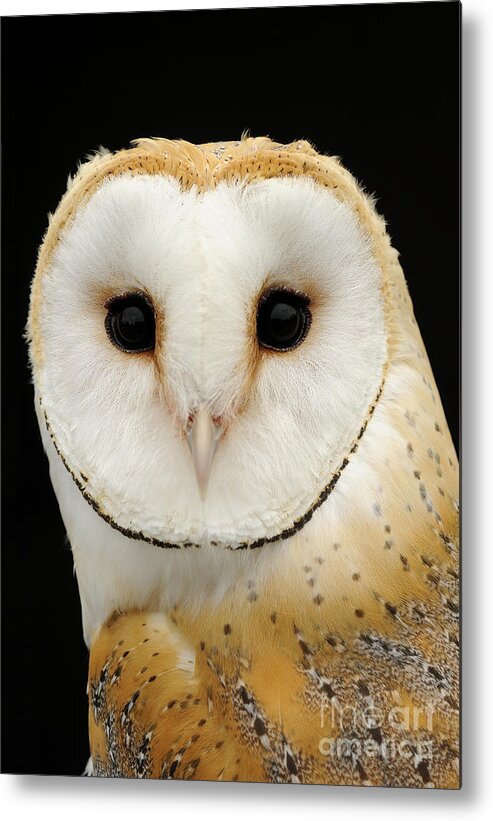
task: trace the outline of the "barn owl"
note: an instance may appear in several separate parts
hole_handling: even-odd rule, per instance
[[[116,154],[102,150],[81,166],[52,217],[41,247],[31,293],[28,333],[37,416],[53,484],[72,549],[81,598],[85,640],[90,648],[89,697],[90,772],[104,776],[436,787],[458,787],[458,464],[398,258],[374,204],[336,158],[320,155],[306,140],[283,145],[261,137],[237,141],[199,145],[163,139],[142,139]]]

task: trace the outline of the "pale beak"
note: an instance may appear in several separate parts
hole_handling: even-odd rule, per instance
[[[214,421],[207,408],[201,407],[189,419],[186,429],[186,436],[193,460],[198,487],[203,501],[206,495],[210,472],[218,443],[223,433],[223,427]]]

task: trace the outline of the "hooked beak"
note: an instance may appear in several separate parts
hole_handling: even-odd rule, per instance
[[[186,436],[193,460],[198,487],[202,500],[205,500],[210,472],[218,443],[223,433],[223,426],[215,421],[206,408],[201,407],[189,418],[186,428]]]

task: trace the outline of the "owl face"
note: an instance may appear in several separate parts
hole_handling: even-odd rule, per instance
[[[387,352],[381,272],[370,234],[351,205],[309,176],[280,175],[258,180],[224,179],[212,187],[182,186],[176,174],[121,174],[106,176],[63,226],[44,272],[35,308],[39,352],[35,372],[38,416],[78,489],[108,524],[133,539],[175,546],[211,544],[231,548],[279,540],[300,528],[326,497],[367,422],[381,385]]]

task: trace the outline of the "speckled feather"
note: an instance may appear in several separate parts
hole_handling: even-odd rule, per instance
[[[398,260],[373,206],[333,158],[318,157],[307,143],[280,146],[263,139],[200,147],[144,139],[132,151],[96,161],[92,173],[98,174],[100,165],[139,162],[159,173],[164,157],[184,184],[212,185],[219,174],[248,174],[256,179],[273,175],[310,173],[322,181],[327,168],[340,179],[343,197],[352,201],[375,238],[375,248],[383,269],[389,349],[386,381],[371,420],[348,458],[336,487],[323,504],[330,507],[336,496],[357,509],[348,521],[338,515],[318,529],[316,512],[311,523],[280,545],[263,545],[262,550],[283,549],[282,576],[244,583],[228,593],[213,610],[205,606],[197,611],[178,599],[169,612],[115,614],[100,631],[90,653],[89,714],[92,757],[95,775],[196,779],[450,787],[458,787],[458,472],[455,452]],[[381,433],[390,421],[393,441]]]

